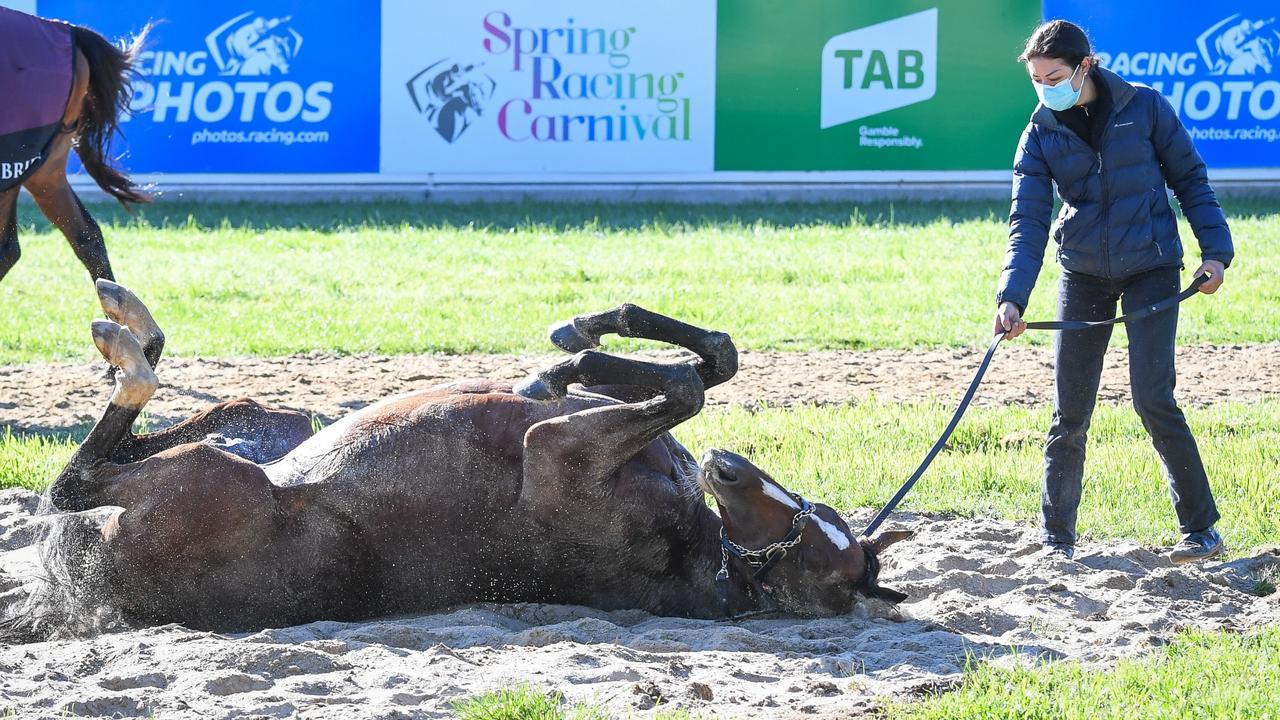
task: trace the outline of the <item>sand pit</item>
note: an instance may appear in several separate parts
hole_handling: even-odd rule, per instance
[[[281,358],[190,359],[166,357],[159,369],[161,388],[146,410],[157,427],[183,419],[213,402],[242,396],[313,412],[330,421],[388,395],[462,378],[520,379],[562,356],[464,355],[347,356],[315,353]],[[742,352],[740,373],[731,382],[712,389],[707,396],[710,404],[786,406],[843,403],[874,397],[890,402],[959,398],[983,354],[978,348],[932,351]],[[57,432],[84,426],[96,420],[110,391],[104,377],[104,362],[0,367],[0,425],[16,432]],[[1280,343],[1229,346],[1186,346],[1178,349],[1179,399],[1185,405],[1202,405],[1225,401],[1249,401],[1280,395]],[[975,402],[978,406],[1040,405],[1052,402],[1052,356],[1049,348],[1015,343],[1002,348]],[[1127,352],[1117,347],[1108,354],[1099,395],[1102,402],[1129,402]],[[673,359],[677,353],[655,351],[644,356]]]
[[[884,583],[912,594],[898,613],[878,605],[835,619],[761,619],[732,623],[654,617],[640,612],[602,612],[584,608],[542,605],[475,605],[429,615],[350,623],[323,622],[246,634],[221,635],[168,626],[28,645],[0,647],[0,714],[13,709],[20,716],[411,718],[448,717],[450,701],[520,681],[606,706],[619,716],[645,716],[656,708],[683,707],[710,717],[859,717],[886,697],[906,697],[955,684],[967,653],[1001,664],[1045,657],[1102,663],[1151,651],[1181,628],[1240,630],[1280,622],[1280,598],[1254,596],[1254,578],[1280,568],[1280,550],[1260,550],[1233,562],[1175,569],[1151,549],[1130,542],[1082,545],[1075,563],[1043,557],[1031,526],[988,520],[966,520],[903,514],[895,522],[919,533],[886,554]],[[22,599],[31,568],[37,496],[22,490],[0,491],[0,606]]]

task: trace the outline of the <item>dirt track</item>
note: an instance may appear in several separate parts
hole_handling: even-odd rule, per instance
[[[167,357],[158,368],[162,387],[147,409],[153,423],[159,426],[183,418],[212,402],[240,396],[311,411],[328,421],[385,396],[456,379],[480,377],[515,380],[561,356],[466,355],[348,356],[314,353],[281,358],[243,358],[212,360]],[[709,392],[710,403],[785,406],[807,403],[841,403],[874,397],[895,402],[960,396],[982,356],[978,349],[926,351],[816,352],[805,353],[743,352],[740,372],[734,380]],[[57,432],[94,422],[109,395],[103,363],[0,367],[0,428],[8,426],[16,432]],[[1185,405],[1203,405],[1226,400],[1249,401],[1280,394],[1280,343],[1227,346],[1189,346],[1179,349],[1179,398]],[[1052,401],[1052,358],[1050,349],[1015,344],[1001,348],[975,402],[984,406],[1045,404]],[[1110,350],[1099,396],[1105,402],[1129,402],[1126,350]],[[677,353],[646,353],[650,357],[672,360]]]
[[[886,555],[884,582],[912,596],[897,612],[873,605],[845,617],[814,620],[784,618],[728,623],[549,605],[475,605],[425,615],[352,623],[321,622],[248,634],[206,634],[174,625],[22,646],[0,646],[0,715],[12,709],[24,717],[106,716],[384,718],[449,717],[451,701],[518,681],[561,691],[571,699],[602,703],[618,717],[649,715],[657,703],[721,717],[864,717],[889,696],[901,699],[955,686],[967,652],[1000,666],[1049,657],[1103,664],[1152,652],[1184,627],[1243,631],[1280,622],[1279,596],[1256,597],[1255,582],[1280,568],[1280,550],[1260,547],[1229,563],[1172,568],[1161,554],[1132,542],[1084,543],[1074,564],[1042,555],[1031,525],[899,513],[893,524],[914,528],[919,535]],[[275,359],[165,360],[158,369],[163,386],[149,408],[152,423],[165,424],[218,400],[242,395],[309,410],[329,420],[390,394],[463,377],[520,378],[554,356],[460,356],[344,357],[316,354]],[[716,404],[841,403],[873,396],[890,402],[954,397],[962,392],[981,356],[978,350],[916,352],[743,353],[739,377],[709,394]],[[101,363],[0,367],[0,426],[19,432],[57,432],[92,423],[110,394]],[[1259,345],[1182,348],[1179,357],[1180,397],[1187,405],[1280,396],[1280,343]],[[22,603],[36,577],[37,497],[27,490],[0,490],[0,610]],[[1052,366],[1048,348],[1003,347],[977,403],[1034,405],[1052,401]],[[1128,402],[1127,353],[1111,351],[1100,394],[1105,402]]]
[[[873,602],[848,615],[826,619],[764,618],[733,622],[655,617],[639,611],[609,612],[556,604],[469,605],[429,614],[347,623],[325,621],[252,633],[216,634],[170,625],[90,637],[0,648],[0,716],[9,708],[24,718],[82,716],[193,718],[291,717],[380,720],[451,717],[450,702],[479,692],[524,682],[607,707],[613,717],[648,717],[655,708],[684,708],[711,718],[863,718],[887,696],[906,698],[955,686],[968,653],[977,661],[1007,665],[1049,658],[1101,663],[1151,653],[1184,627],[1243,631],[1280,622],[1280,595],[1257,597],[1255,582],[1280,568],[1280,549],[1260,548],[1233,562],[1173,567],[1163,555],[1132,542],[1083,543],[1073,563],[1042,554],[1034,527],[1007,522],[943,518],[900,513],[892,523],[916,529],[917,537],[886,551],[883,582],[911,596],[897,611]],[[32,565],[37,526],[49,519],[33,515],[39,499],[27,490],[0,490],[0,609],[23,600],[37,572]]]

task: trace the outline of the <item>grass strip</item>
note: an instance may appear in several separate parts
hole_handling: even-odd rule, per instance
[[[206,356],[273,356],[317,350],[394,354],[435,351],[450,353],[548,351],[544,328],[553,321],[631,301],[690,322],[730,333],[743,348],[794,350],[983,346],[989,336],[995,285],[1005,249],[1005,203],[696,206],[420,205],[189,205],[162,203],[129,216],[97,205],[118,279],[148,301],[167,333],[170,353]],[[24,204],[20,220],[23,258],[0,284],[0,306],[10,309],[0,333],[0,364],[95,357],[87,326],[99,314],[91,283],[60,235]],[[1179,340],[1185,343],[1268,342],[1280,337],[1280,290],[1268,270],[1280,264],[1280,217],[1264,203],[1227,203],[1240,250],[1221,294],[1184,303]],[[1029,317],[1051,317],[1057,268],[1050,258],[1029,308]],[[1194,242],[1184,221],[1182,231],[1195,269]],[[1025,342],[1047,343],[1050,334],[1031,334]]]

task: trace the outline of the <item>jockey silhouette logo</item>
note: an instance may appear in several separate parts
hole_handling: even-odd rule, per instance
[[[494,93],[496,83],[493,78],[479,71],[482,64],[460,65],[447,59],[443,59],[432,64],[415,75],[406,84],[411,99],[420,114],[425,115],[439,135],[449,143],[455,142],[475,120],[482,115],[485,106]]]
[[[1276,26],[1276,19],[1254,20],[1243,18],[1238,13],[1229,16],[1210,27],[1196,39],[1199,51],[1211,74],[1237,76],[1244,75],[1269,74],[1275,71],[1277,59],[1280,55],[1280,30]]]
[[[232,18],[207,35],[205,41],[211,57],[217,65],[221,75],[258,76],[271,75],[275,70],[284,75],[289,72],[291,60],[297,56],[302,44],[302,36],[288,24],[292,17],[266,18],[249,11]]]

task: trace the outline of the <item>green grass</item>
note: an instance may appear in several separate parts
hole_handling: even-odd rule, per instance
[[[569,703],[559,691],[547,692],[525,683],[516,686],[490,691],[452,703],[452,709],[460,720],[610,720],[617,717],[629,717],[610,714],[600,706],[589,703]],[[700,716],[681,709],[669,710],[660,710],[645,716],[651,720],[697,720]]]
[[[1260,597],[1266,597],[1274,594],[1277,590],[1277,581],[1280,581],[1280,570],[1272,569],[1262,571],[1254,580],[1253,592]]]
[[[1185,633],[1156,656],[1121,662],[1113,670],[1103,671],[1072,662],[1004,669],[981,663],[967,673],[960,689],[914,704],[893,706],[888,713],[891,720],[915,720],[970,719],[1046,720],[1225,719],[1272,719],[1280,717],[1277,690],[1280,685],[1280,628],[1269,627],[1247,636],[1225,633]]]
[[[527,685],[519,685],[485,693],[456,702],[451,707],[460,720],[608,720],[609,716],[599,709],[583,704],[567,706],[563,697],[559,692],[546,693]]]
[[[210,356],[287,354],[317,349],[345,352],[509,352],[549,350],[543,330],[552,321],[628,301],[732,334],[742,347],[805,350],[820,348],[909,348],[984,344],[989,332],[995,283],[1005,246],[1007,203],[693,206],[521,205],[434,206],[399,204],[274,206],[159,204],[131,218],[108,206],[92,207],[104,226],[117,277],[150,303],[177,354]],[[0,329],[0,363],[94,358],[87,325],[97,314],[91,284],[64,241],[28,204],[20,212],[23,258],[0,286],[7,321]],[[1181,342],[1256,342],[1280,338],[1280,289],[1271,272],[1280,262],[1280,216],[1267,201],[1228,202],[1240,257],[1222,294],[1184,304]],[[1028,315],[1050,316],[1056,266],[1048,262]],[[1049,335],[1031,333],[1025,342],[1046,343]]]
[[[757,411],[739,409],[705,412],[676,430],[677,435],[695,455],[710,446],[742,452],[792,490],[844,510],[882,505],[910,474],[946,424],[953,407],[934,404],[896,405],[869,402],[851,406]],[[1050,408],[971,409],[959,426],[948,445],[904,502],[903,508],[1025,520],[1038,518],[1043,439],[1050,420]],[[1186,412],[1197,439],[1224,519],[1219,526],[1236,549],[1280,540],[1280,401],[1270,400],[1255,404],[1227,403]],[[1099,405],[1092,425],[1079,523],[1080,532],[1098,538],[1132,538],[1149,544],[1170,544],[1179,537],[1162,470],[1147,435],[1131,408]]]
[[[1265,627],[1251,634],[1188,632],[1176,637],[1171,644],[1153,656],[1122,661],[1107,671],[1076,662],[1052,662],[1029,666],[1000,667],[975,656],[958,690],[916,702],[889,704],[884,710],[888,720],[1119,720],[1181,718],[1254,720],[1280,717],[1275,693],[1280,684],[1280,628]],[[598,706],[584,703],[570,704],[557,692],[548,693],[527,685],[481,694],[453,704],[459,720],[607,720],[612,716]],[[683,720],[692,717],[684,710],[655,715],[666,720]]]
[[[50,437],[38,435],[14,435],[7,427],[0,436],[0,488],[18,487],[41,491],[54,480],[76,447],[68,437]]]
[[[710,446],[742,452],[791,489],[845,511],[881,505],[914,468],[947,421],[952,408],[934,404],[898,405],[867,402],[851,406],[752,411],[737,409],[707,411],[677,429],[676,434],[696,455]],[[903,508],[1030,521],[1038,516],[1043,434],[1049,424],[1049,409],[971,409],[949,444],[905,502]],[[1229,403],[1187,412],[1199,442],[1224,520],[1219,524],[1234,549],[1280,541],[1280,399],[1251,404]],[[1081,532],[1096,538],[1132,538],[1149,544],[1170,544],[1179,536],[1161,468],[1144,430],[1130,407],[1099,406],[1090,437],[1086,481],[1079,522]],[[69,438],[0,437],[0,486],[43,487],[51,481],[74,448]]]

